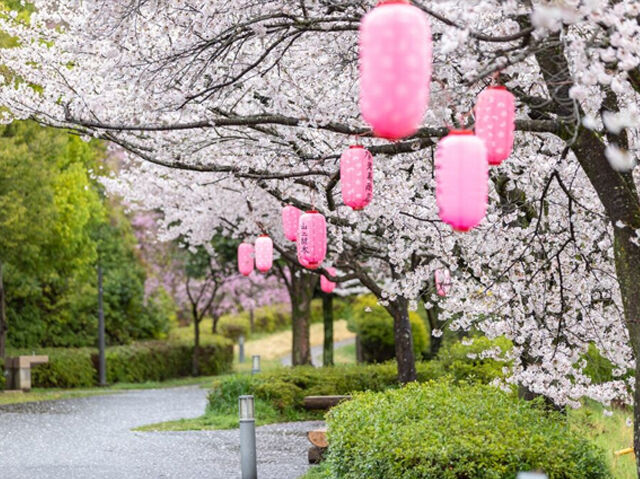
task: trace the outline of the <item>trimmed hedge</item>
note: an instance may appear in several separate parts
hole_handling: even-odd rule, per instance
[[[328,477],[344,479],[368,478],[373,479],[513,479],[518,471],[543,470],[553,479],[602,479],[611,477],[602,450],[570,430],[565,417],[559,414],[544,411],[538,402],[527,402],[490,386],[461,384],[457,386],[448,381],[409,385],[405,388],[378,393],[363,393],[331,410],[328,416],[329,452],[327,458]]]
[[[218,330],[223,336],[236,342],[240,336],[248,337],[250,333],[250,321],[247,315],[243,313],[242,315],[226,316],[221,317],[218,323]]]
[[[109,347],[106,352],[107,368],[107,379],[108,383],[159,381],[191,375],[193,346],[185,343],[165,342],[141,342],[126,346]],[[39,350],[38,354],[49,355],[49,363],[32,368],[32,386],[44,388],[88,388],[98,384],[98,351],[92,348],[53,348]],[[200,369],[202,375],[216,375],[230,371],[233,359],[233,347],[230,341],[220,337],[215,342],[202,346],[200,353]]]
[[[354,329],[359,336],[364,362],[371,363],[388,361],[395,357],[395,343],[393,319],[383,306],[379,305],[377,299],[372,295],[365,295],[357,298],[351,307]],[[429,339],[426,327],[421,317],[416,312],[409,312],[413,339],[413,349],[417,358],[422,357],[422,353],[428,349]]]
[[[136,383],[150,381],[163,381],[169,379],[190,376],[192,372],[192,358],[193,346],[187,344],[158,342],[146,342],[132,345],[109,348],[106,355],[107,369],[107,380],[110,384],[119,382]],[[233,357],[232,348],[228,341],[219,340],[215,344],[209,343],[200,347],[199,362],[200,374],[205,376],[221,374],[230,371]],[[94,359],[97,369],[97,355]]]

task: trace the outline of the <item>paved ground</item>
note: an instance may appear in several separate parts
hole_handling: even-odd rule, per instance
[[[202,415],[206,401],[206,391],[196,386],[171,389],[134,391],[111,395],[51,402],[35,403],[0,407],[0,473],[3,478],[19,479],[152,478],[193,478],[222,479],[239,478],[239,446],[238,431],[148,432],[132,432],[131,429],[141,425]],[[307,444],[305,432],[318,424],[312,423],[265,426],[257,430],[259,479],[295,479],[307,470],[306,458]]]
[[[323,346],[321,345],[312,347],[311,352],[313,365],[318,366],[322,366]],[[350,338],[345,340],[336,342],[334,344],[334,350],[344,346],[350,345],[355,343],[355,338]],[[290,353],[281,359],[281,363],[285,366],[291,366],[292,362]]]

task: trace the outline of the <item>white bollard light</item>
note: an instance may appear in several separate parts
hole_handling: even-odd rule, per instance
[[[242,479],[257,479],[257,470],[255,420],[254,397],[250,395],[239,397],[239,415],[240,437],[241,467]]]
[[[252,374],[255,374],[260,373],[261,369],[260,362],[260,355],[253,355],[252,358]]]

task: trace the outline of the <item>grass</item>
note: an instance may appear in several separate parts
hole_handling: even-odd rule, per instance
[[[588,402],[586,406],[580,409],[569,411],[570,423],[575,430],[590,439],[605,451],[616,479],[637,479],[634,454],[630,454],[618,457],[614,456],[615,451],[633,447],[633,426],[626,423],[634,417],[631,409],[613,409],[613,415],[607,417],[602,406],[594,402]]]

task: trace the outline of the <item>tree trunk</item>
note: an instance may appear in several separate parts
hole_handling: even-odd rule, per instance
[[[292,317],[292,365],[294,366],[311,364],[310,329],[310,309],[313,292],[317,279],[315,275],[310,274],[304,271],[296,273],[295,269],[291,267],[291,289],[290,293]]]
[[[443,325],[439,322],[439,308],[436,304],[430,308],[426,310],[427,318],[429,323],[430,329],[429,359],[434,359],[436,358],[441,347],[442,346],[443,336],[441,335],[437,337],[432,334],[435,329],[441,330]]]
[[[213,334],[217,334],[217,328],[220,317],[217,315],[213,314],[212,317],[212,332]]]
[[[334,366],[334,351],[333,328],[333,295],[331,294],[323,293],[323,309],[324,331],[323,356],[323,366]]]
[[[6,355],[7,332],[6,309],[6,302],[4,285],[3,276],[3,264],[4,263],[0,262],[0,358],[5,359]],[[0,374],[2,373],[0,370]]]
[[[250,334],[254,332],[254,327],[255,319],[254,310],[252,306],[249,311],[250,330]]]
[[[417,380],[417,375],[415,363],[415,357],[413,349],[413,341],[408,308],[408,301],[403,298],[398,298],[390,303],[387,309],[392,314],[394,321],[394,330],[395,348],[398,372],[398,381],[403,384]]]
[[[194,345],[192,363],[192,374],[194,377],[199,375],[199,366],[200,344],[200,321],[198,317],[197,311],[194,307],[193,315],[194,333]]]

